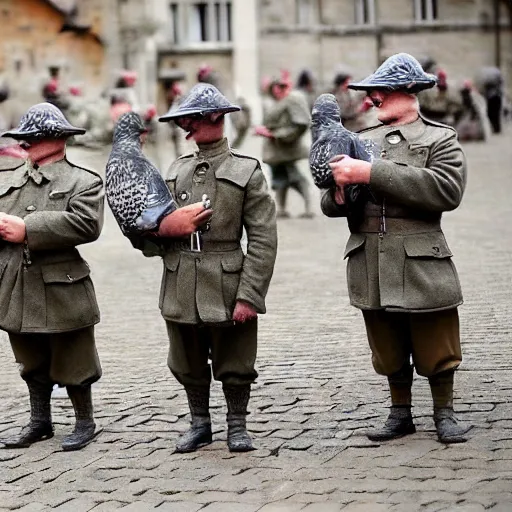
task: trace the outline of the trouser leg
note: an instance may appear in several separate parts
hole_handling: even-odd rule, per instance
[[[57,383],[62,386],[83,386],[90,385],[99,380],[102,374],[102,370],[96,346],[95,340],[94,327],[90,326],[79,330],[68,332],[48,335],[51,347],[51,359],[50,374],[52,381]]]
[[[167,322],[167,327],[170,343],[168,365],[175,378],[185,387],[191,418],[191,424],[189,430],[178,439],[176,446],[176,452],[180,453],[191,452],[212,442],[211,420],[209,410],[210,385],[211,377],[211,369],[208,363],[210,340],[209,328],[192,325],[179,324],[172,322]]]
[[[313,215],[311,209],[310,188],[309,184],[307,180],[304,176],[300,175],[300,177],[297,181],[293,183],[293,188],[300,194],[304,201],[304,206],[305,210],[302,216],[304,218],[311,218]],[[301,173],[300,172],[297,168],[297,173]]]
[[[257,349],[257,319],[223,328],[213,328],[212,359],[214,377],[222,382],[227,406],[227,422],[228,428],[227,441],[229,450],[233,452],[243,452],[253,450],[252,440],[247,431],[246,418],[248,414],[247,408],[250,398],[250,391],[251,385],[257,377],[257,373],[255,369],[255,364]]]
[[[49,377],[50,357],[50,347],[45,335],[9,334],[11,345],[16,361],[20,367],[20,374],[27,384],[30,401],[30,419],[28,424],[22,428],[20,434],[4,441],[5,446],[12,448],[22,448],[27,447],[36,442],[53,437],[53,429],[51,415],[51,396],[53,385]]]
[[[90,383],[82,386],[67,385],[67,391],[70,399],[73,405],[76,420],[74,431],[63,440],[62,447],[65,451],[79,450],[84,447],[94,439],[96,427],[93,416],[93,410],[91,386]]]
[[[376,372],[387,376],[391,397],[391,408],[387,419],[383,426],[368,432],[366,437],[375,441],[383,441],[398,438],[415,432],[411,411],[411,393],[413,378],[413,371],[410,361],[411,354],[410,331],[407,315],[396,313],[390,313],[380,310],[363,312],[369,342],[372,353],[372,361]]]
[[[459,366],[462,360],[462,355],[460,342],[458,310],[456,308],[444,311],[410,315],[413,352],[413,358],[418,374],[428,377],[432,395],[434,408],[434,420],[439,440],[444,443],[458,443],[466,441],[464,434],[472,427],[459,425],[455,416],[453,408],[453,390],[455,369]]]

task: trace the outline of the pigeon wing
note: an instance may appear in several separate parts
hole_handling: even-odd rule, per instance
[[[136,158],[136,162],[139,172],[144,174],[147,178],[147,199],[145,207],[136,220],[137,228],[141,231],[145,231],[157,229],[162,218],[176,209],[176,204],[166,184],[159,171],[148,159],[142,155]]]
[[[106,171],[106,195],[108,203],[116,220],[122,231],[125,235],[139,230],[136,223],[137,219],[146,208],[147,204],[149,175],[146,173],[140,173],[137,169],[137,159],[131,158],[118,158],[114,157],[108,161]]]

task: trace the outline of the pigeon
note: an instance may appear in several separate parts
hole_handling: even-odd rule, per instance
[[[371,141],[363,141],[354,133],[346,129],[342,124],[339,106],[334,95],[330,94],[322,94],[315,101],[312,112],[312,144],[309,159],[310,168],[315,185],[319,188],[323,189],[332,188],[335,184],[329,163],[333,157],[343,154],[358,159],[369,161],[378,154],[377,145]]]
[[[310,169],[316,186],[322,189],[328,189],[334,187],[335,183],[329,163],[337,155],[347,155],[353,158],[369,161],[380,154],[379,146],[372,141],[360,140],[356,134],[346,129],[342,124],[339,106],[334,95],[330,94],[322,94],[315,101],[312,112],[312,144],[309,159]],[[355,184],[344,187],[345,204],[347,208],[347,216],[350,228],[354,230],[364,217],[364,206],[368,200],[376,202],[368,184]]]
[[[157,231],[161,220],[167,215],[177,209],[177,205],[159,171],[145,156],[142,151],[141,135],[146,129],[139,115],[133,112],[128,112],[120,116],[114,130],[112,150],[106,168],[106,195],[108,203],[121,230],[125,236],[140,235],[146,232]]]

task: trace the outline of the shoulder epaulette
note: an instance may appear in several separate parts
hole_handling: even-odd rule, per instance
[[[71,162],[66,158],[66,162],[73,167],[81,170],[93,175],[94,176],[98,178],[102,181],[103,181],[103,179],[101,175],[96,172],[92,170],[76,164]]]
[[[177,158],[177,160],[179,160],[187,158],[191,158],[195,156],[195,154],[194,153],[190,153],[188,154],[182,155]]]
[[[241,158],[255,161],[257,165],[260,165],[260,161],[256,158],[251,156],[242,154],[232,150],[231,148],[231,152],[233,156]]]
[[[452,131],[456,132],[455,128],[452,127],[452,126],[435,121],[432,120],[425,117],[421,114],[420,113],[420,118],[422,119],[425,124],[429,125],[448,129]]]
[[[370,126],[370,127],[365,128],[361,130],[356,131],[355,133],[363,133],[374,129],[379,128],[383,126],[386,126],[382,123],[378,123],[380,124]]]

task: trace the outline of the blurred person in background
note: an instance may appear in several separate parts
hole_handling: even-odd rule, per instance
[[[276,192],[276,196],[278,208],[277,217],[287,219],[290,215],[286,208],[289,187],[294,189],[303,197],[305,210],[301,218],[313,218],[310,201],[309,183],[297,166],[297,162],[309,157],[309,149],[304,140],[304,136],[309,127],[311,120],[309,107],[303,94],[297,91],[292,91],[290,82],[286,74],[281,74],[281,77],[272,81],[269,87],[273,102],[267,106],[263,119],[263,125],[255,127],[255,134],[264,137],[262,160],[271,167],[272,187]]]
[[[502,128],[503,90],[503,77],[499,68],[493,67],[486,67],[481,70],[479,74],[480,90],[486,100],[487,106],[487,115],[490,122],[493,133],[500,133]]]
[[[421,92],[418,97],[422,114],[426,117],[434,121],[454,127],[458,122],[461,117],[463,110],[462,100],[459,92],[456,88],[449,86],[447,74],[445,70],[441,69],[437,73],[437,86]]]
[[[314,102],[317,96],[316,89],[316,81],[312,71],[308,69],[304,69],[299,73],[296,84],[296,90],[303,93],[307,101],[310,110],[312,110]]]
[[[42,90],[42,95],[45,101],[54,105],[61,110],[66,110],[69,104],[61,86],[60,73],[60,66],[53,65],[48,68],[50,77],[44,84]]]
[[[342,122],[344,127],[351,131],[357,132],[365,126],[361,121],[361,115],[368,110],[364,102],[364,95],[356,91],[349,89],[348,86],[352,79],[351,74],[345,71],[342,71],[337,73],[334,79],[334,88],[332,92],[336,98],[340,108]]]
[[[491,130],[490,123],[487,117],[485,100],[478,92],[473,85],[472,80],[466,79],[463,83],[462,87],[460,91],[462,102],[462,113],[459,121],[455,127],[459,136],[459,140],[464,141],[486,141],[490,136]]]

